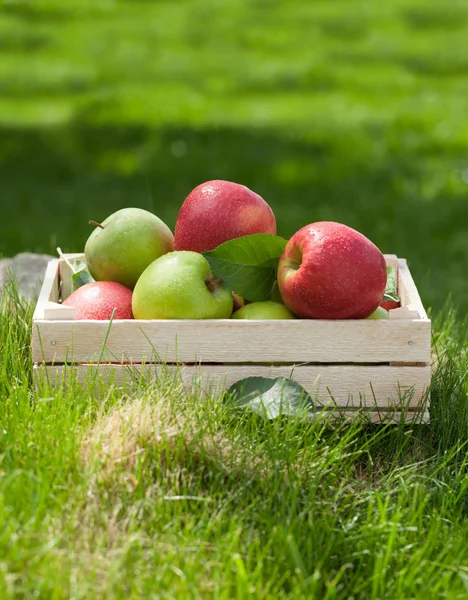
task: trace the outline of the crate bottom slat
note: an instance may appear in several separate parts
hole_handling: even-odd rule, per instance
[[[270,366],[250,365],[226,366],[218,365],[172,366],[152,364],[148,365],[83,364],[74,366],[64,365],[36,365],[34,369],[37,381],[46,376],[50,383],[75,378],[81,383],[95,376],[97,368],[100,377],[119,385],[130,383],[137,378],[154,376],[162,372],[172,376],[179,373],[184,384],[193,385],[195,381],[205,392],[219,393],[240,379],[253,376],[272,377],[291,377],[300,383],[311,395],[318,406],[346,409],[373,408],[380,410],[390,410],[400,407],[407,409],[418,409],[430,383],[431,371],[430,366],[330,366]]]

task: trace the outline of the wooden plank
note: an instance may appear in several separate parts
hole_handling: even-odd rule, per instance
[[[61,299],[64,300],[72,293],[73,287],[73,280],[72,280],[74,272],[73,265],[73,261],[70,255],[64,255],[67,260],[60,260],[59,265],[59,270],[61,286],[60,288],[61,294]]]
[[[59,296],[59,275],[58,271],[59,267],[59,259],[54,259],[49,262],[46,271],[38,299],[33,317],[33,321],[44,319],[44,309],[48,304],[50,302],[58,302]]]
[[[36,320],[33,324],[33,362],[95,362],[104,359],[109,362],[154,362],[160,359],[166,362],[213,362],[326,363],[377,363],[394,361],[411,362],[430,362],[430,321],[369,321],[365,320],[345,321],[307,320],[246,321],[222,320],[182,320],[136,321],[116,320],[111,325],[106,321],[64,321],[60,322]],[[37,344],[42,338],[42,348]]]
[[[377,406],[384,409],[392,408],[402,404],[406,407],[417,409],[430,383],[431,373],[430,367],[352,366],[298,366],[224,365],[167,366],[149,365],[133,365],[129,366],[100,364],[102,365],[56,366],[35,366],[35,372],[44,376],[46,371],[50,382],[62,377],[76,377],[81,383],[96,375],[96,368],[104,380],[118,384],[130,383],[132,379],[157,377],[161,373],[167,373],[171,376],[180,376],[185,385],[191,386],[195,383],[205,391],[214,394],[219,393],[240,379],[253,376],[293,378],[306,388],[318,405],[323,407],[358,408],[371,408]]]
[[[411,310],[407,307],[399,306],[401,307],[394,308],[389,311],[389,320],[417,320],[420,318],[420,314],[415,310]]]
[[[399,259],[398,280],[398,289],[402,307],[414,312],[418,314],[419,319],[428,321],[428,318],[416,286],[405,259]],[[395,309],[396,311],[400,309]]]
[[[320,417],[332,424],[337,420],[345,419],[351,421],[358,418],[365,422],[369,421],[373,424],[399,423],[401,422],[422,424],[430,422],[430,415],[427,401],[424,407],[417,405],[408,408],[408,402],[406,402],[403,409],[398,410],[398,405],[384,408],[374,404],[372,408],[367,408],[362,405],[356,408],[328,406],[318,406],[317,413]],[[95,372],[94,368],[87,370],[82,367],[50,367],[34,365],[34,377],[37,386],[45,377],[52,384],[57,383],[64,378],[76,376],[81,383],[94,377]],[[123,383],[124,375],[123,370],[119,375],[118,368],[112,367],[112,371],[107,369],[108,365],[101,365],[100,370],[104,382],[109,381],[106,377],[106,372],[113,383]],[[129,372],[129,380],[133,379]],[[103,367],[107,370],[102,371]],[[219,388],[218,393],[222,392]]]
[[[61,295],[61,299],[64,300],[72,293],[73,289],[73,281],[72,279],[74,272],[73,266],[74,267],[77,260],[85,261],[85,257],[84,253],[75,253],[73,254],[69,253],[63,255],[66,260],[60,260],[60,265]]]
[[[52,320],[56,321],[65,320],[76,320],[76,308],[71,306],[64,306],[56,302],[48,302],[44,307],[43,312],[45,320]]]

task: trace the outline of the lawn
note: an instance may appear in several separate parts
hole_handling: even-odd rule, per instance
[[[89,233],[88,219],[101,220],[118,208],[135,205],[153,210],[172,227],[183,199],[196,184],[214,177],[239,181],[261,194],[276,212],[280,234],[287,237],[304,224],[318,220],[339,220],[361,230],[386,252],[406,257],[434,321],[434,365],[430,426],[339,425],[332,429],[293,420],[266,422],[251,415],[229,411],[218,399],[187,395],[177,379],[163,378],[126,388],[74,384],[68,389],[33,386],[30,359],[31,306],[21,302],[11,289],[0,298],[0,598],[89,599],[112,598],[337,598],[466,598],[468,594],[468,455],[466,450],[468,419],[468,344],[464,322],[468,304],[466,211],[468,196],[468,6],[463,2],[347,1],[181,0],[177,2],[120,0],[0,0],[0,252],[81,250]]]

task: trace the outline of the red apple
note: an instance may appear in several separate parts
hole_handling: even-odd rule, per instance
[[[225,241],[247,235],[258,233],[276,234],[276,224],[275,217],[271,208],[259,195],[242,185],[228,181],[218,180],[212,180],[204,183],[196,187],[186,198],[179,212],[175,227],[174,242],[175,250],[186,250],[201,252],[212,250]]]
[[[103,281],[89,283],[79,288],[70,295],[63,303],[63,305],[76,307],[76,318],[80,320],[109,320],[115,308],[114,319],[133,319],[132,306],[132,291],[121,284],[115,282]]]
[[[366,236],[343,224],[332,222],[318,222],[307,225],[293,235],[280,258],[278,272],[278,283],[281,295],[286,306],[299,317],[314,319],[356,319],[368,317],[380,305],[386,286],[386,262],[381,252]]]
[[[380,304],[381,307],[387,310],[391,310],[395,308],[397,308],[401,306],[401,304],[400,302],[396,302],[392,300],[388,300],[386,301],[382,301]]]

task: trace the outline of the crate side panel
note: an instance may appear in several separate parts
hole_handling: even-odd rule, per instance
[[[427,320],[428,318],[417,288],[405,259],[398,259],[398,290],[400,297],[402,306],[408,310],[417,313],[420,319]]]
[[[360,408],[371,408],[376,406],[387,410],[401,405],[411,408],[418,408],[429,386],[431,374],[429,367],[353,366],[334,367],[328,366],[298,366],[293,369],[287,366],[207,365],[176,367],[160,367],[156,365],[146,366],[136,365],[128,367],[119,365],[84,365],[76,367],[66,366],[41,366],[38,371],[46,372],[52,382],[59,376],[77,377],[79,381],[84,381],[98,374],[118,384],[126,384],[136,380],[157,377],[161,372],[180,376],[186,385],[200,384],[204,391],[218,394],[237,381],[246,377],[258,376],[269,377],[291,377],[301,384],[321,407]]]
[[[72,293],[73,289],[73,275],[74,271],[73,268],[75,264],[78,260],[85,262],[85,257],[84,253],[69,253],[63,255],[65,259],[61,258],[60,263],[61,292],[61,299],[64,300]]]
[[[61,322],[45,321],[33,323],[33,335],[42,337],[41,355],[34,354],[34,362],[97,362],[100,358],[107,362],[196,362],[235,363],[258,362],[287,363],[381,363],[393,361],[408,362],[430,362],[430,321],[325,321],[291,320],[277,321],[208,320],[204,321],[115,321],[110,328],[108,322]]]
[[[49,302],[57,302],[59,295],[59,261],[56,259],[49,261],[47,266],[40,292],[35,309],[33,319],[44,319],[44,309]]]

